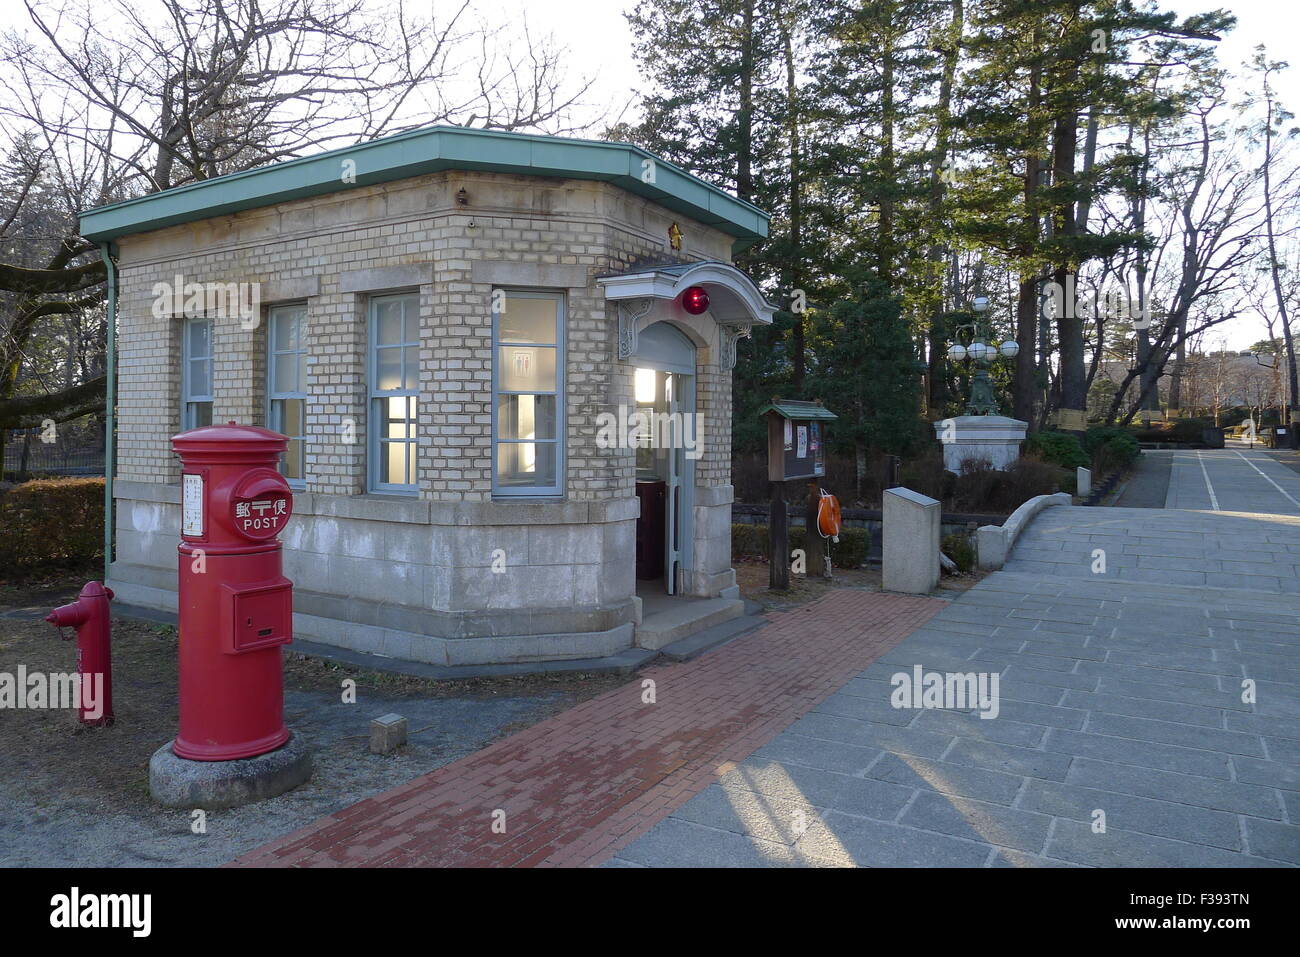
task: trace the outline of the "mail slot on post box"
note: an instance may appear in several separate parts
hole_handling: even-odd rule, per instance
[[[276,539],[292,515],[292,491],[275,467],[289,440],[270,430],[233,423],[182,432],[171,441],[182,462],[182,540],[179,546],[180,730],[171,748],[176,756],[192,760],[221,761],[253,757],[279,748],[291,737],[283,719],[283,676],[281,646],[292,641],[292,583],[282,575],[281,543]]]

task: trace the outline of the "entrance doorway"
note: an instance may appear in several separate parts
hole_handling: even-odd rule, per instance
[[[641,508],[636,537],[636,567],[639,588],[678,596],[688,590],[693,548],[694,466],[701,438],[695,414],[694,346],[686,336],[666,323],[656,323],[641,333],[635,357],[634,394],[640,432],[636,453],[636,491]]]

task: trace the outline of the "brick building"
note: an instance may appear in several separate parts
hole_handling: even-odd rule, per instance
[[[434,127],[199,183],[87,212],[81,232],[113,255],[117,314],[117,452],[113,494],[117,546],[109,578],[121,601],[174,610],[181,479],[169,438],[184,429],[229,420],[267,426],[291,437],[281,468],[295,489],[294,518],[283,536],[286,574],[295,581],[295,634],[353,650],[444,665],[596,657],[660,643],[741,612],[730,557],[730,387],[737,340],[774,311],[750,278],[730,264],[733,251],[766,235],[766,214],[630,145]]]

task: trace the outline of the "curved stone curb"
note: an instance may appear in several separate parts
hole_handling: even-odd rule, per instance
[[[1016,509],[1001,526],[993,525],[982,526],[977,531],[977,543],[978,565],[981,570],[998,570],[1004,565],[1017,537],[1033,518],[1045,508],[1056,505],[1071,505],[1072,497],[1069,493],[1059,492],[1054,494],[1037,496],[1028,500]]]

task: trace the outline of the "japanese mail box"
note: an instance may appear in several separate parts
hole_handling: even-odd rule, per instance
[[[277,538],[292,514],[292,491],[276,467],[288,438],[269,430],[232,423],[189,430],[172,438],[172,446],[181,458],[181,541],[179,545],[180,729],[172,749],[181,758],[212,761],[248,758],[277,749],[290,738],[283,719],[283,679],[281,646],[292,641],[292,584],[282,573],[281,545]]]

